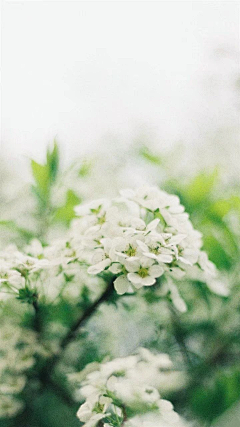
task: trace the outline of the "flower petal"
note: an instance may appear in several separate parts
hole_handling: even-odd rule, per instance
[[[160,220],[157,218],[153,220],[147,225],[146,229],[146,233],[147,232],[154,230],[157,226]]]
[[[117,293],[117,294],[122,295],[128,291],[130,283],[129,282],[129,281],[125,275],[120,275],[114,282],[114,287]]]
[[[167,263],[171,263],[173,259],[174,258],[170,255],[165,254],[161,254],[157,256],[157,260],[160,262]]]
[[[161,276],[164,272],[164,270],[161,266],[157,265],[154,265],[149,268],[149,275],[153,277],[154,278]]]
[[[105,270],[105,268],[109,266],[111,263],[110,259],[106,259],[94,265],[89,267],[87,271],[90,274],[98,274],[104,270]]]
[[[140,283],[142,279],[137,273],[128,273],[127,277],[131,283],[132,282],[134,285]]]

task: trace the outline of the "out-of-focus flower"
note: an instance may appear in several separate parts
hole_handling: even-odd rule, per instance
[[[82,384],[81,393],[85,400],[81,406],[77,414],[80,420],[84,423],[84,427],[95,427],[101,419],[104,426],[108,426],[139,427],[140,425],[146,427],[182,427],[186,425],[174,410],[171,402],[161,399],[158,389],[151,384],[158,375],[162,375],[171,368],[171,361],[167,355],[153,355],[148,349],[140,349],[138,354],[124,358],[120,358],[99,365],[98,370],[94,370],[90,373],[90,367],[86,367],[86,377]],[[69,377],[73,380],[82,379],[84,372],[79,374],[74,374]],[[94,364],[93,369],[97,368]],[[150,368],[151,373],[147,372]]]
[[[0,352],[1,356],[0,361],[0,417],[9,417],[14,415],[22,408],[23,404],[19,399],[18,395],[24,387],[26,382],[26,372],[35,364],[35,355],[41,351],[36,339],[36,335],[33,331],[22,328],[16,324],[8,321],[3,321],[0,326]]]

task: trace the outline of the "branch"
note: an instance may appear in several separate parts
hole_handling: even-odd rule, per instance
[[[107,287],[101,296],[90,306],[86,310],[73,324],[70,329],[67,333],[62,339],[60,343],[59,350],[57,354],[55,354],[46,361],[46,365],[44,367],[41,375],[43,379],[49,377],[54,368],[61,358],[67,346],[73,341],[77,334],[79,330],[86,322],[102,303],[109,300],[114,290],[113,285],[114,277],[109,283]]]
[[[62,387],[59,383],[55,382],[52,378],[49,377],[47,380],[47,383],[52,389],[61,399],[66,405],[72,407],[76,406],[77,402],[72,399],[71,394],[66,391],[64,387]]]
[[[170,302],[169,307],[171,314],[172,321],[174,332],[174,336],[178,344],[182,354],[183,358],[185,361],[186,365],[190,368],[192,368],[192,361],[189,355],[189,353],[184,339],[184,335],[180,321],[179,317],[176,311]]]
[[[36,295],[34,295],[34,298],[32,304],[35,311],[34,324],[34,328],[37,333],[40,334],[42,328],[41,323],[40,310],[38,300],[38,296]]]

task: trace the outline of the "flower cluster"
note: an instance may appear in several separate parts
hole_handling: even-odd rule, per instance
[[[171,362],[166,354],[154,355],[147,349],[140,349],[138,354],[124,358],[120,358],[99,365],[96,371],[96,364],[93,364],[91,372],[91,365],[85,368],[86,374],[85,381],[82,382],[81,395],[84,397],[85,401],[81,406],[77,414],[80,420],[84,423],[84,427],[94,427],[99,425],[100,419],[103,427],[136,427],[140,426],[147,427],[182,427],[185,425],[173,408],[171,403],[161,398],[157,389],[152,384],[153,379],[152,374],[166,376],[166,382],[168,373],[171,368]],[[73,379],[81,381],[85,373],[76,374],[72,376]],[[147,372],[150,368],[151,373]]]
[[[0,352],[1,356],[0,367],[0,417],[10,417],[14,415],[22,408],[23,404],[18,395],[24,387],[26,382],[26,371],[34,365],[35,361],[34,354],[39,351],[38,344],[37,346],[35,333],[29,330],[22,328],[15,324],[5,322],[0,325]]]
[[[77,207],[76,212],[81,217],[73,222],[72,229],[73,241],[77,239],[82,250],[83,259],[89,264],[88,273],[97,275],[104,271],[109,271],[116,276],[114,286],[118,294],[124,294],[145,286],[153,286],[160,277],[164,277],[167,287],[178,306],[184,308],[175,285],[174,281],[197,272],[199,280],[210,281],[216,277],[216,269],[213,263],[209,261],[205,252],[201,251],[202,242],[200,233],[194,229],[188,215],[181,204],[177,196],[168,194],[154,187],[142,187],[136,191],[130,190],[121,191],[121,197],[111,200],[100,199]]]
[[[73,248],[66,237],[66,239],[57,240],[47,246],[43,247],[40,241],[35,239],[20,252],[15,245],[8,246],[4,251],[0,252],[0,299],[2,300],[14,296],[27,302],[32,303],[37,296],[48,302],[56,302],[61,298],[68,300],[70,302],[80,298],[81,293],[87,289],[88,298],[93,298],[101,292],[103,282],[100,278],[89,275],[86,269],[78,260],[77,247]]]
[[[73,221],[71,228],[66,237],[55,241],[44,248],[38,240],[34,240],[21,252],[12,246],[0,253],[0,290],[2,295],[11,293],[31,301],[37,293],[52,301],[60,295],[73,299],[80,295],[84,278],[86,286],[101,292],[101,283],[100,276],[104,272],[111,274],[114,280],[114,286],[118,294],[130,293],[145,286],[153,286],[161,277],[162,291],[170,294],[171,298],[178,309],[184,311],[186,307],[174,282],[185,277],[206,281],[212,290],[218,291],[218,287],[212,282],[216,279],[217,273],[214,264],[208,260],[206,253],[201,250],[201,234],[195,230],[177,196],[171,195],[154,187],[143,187],[136,191],[130,190],[122,191],[120,197],[110,200],[101,199],[76,207],[76,212],[81,217]],[[219,292],[224,294],[225,290],[221,288]]]

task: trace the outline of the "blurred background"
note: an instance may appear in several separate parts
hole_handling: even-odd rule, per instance
[[[43,160],[46,146],[55,137],[63,148],[65,161],[69,161],[77,155],[98,150],[103,145],[116,154],[116,140],[123,146],[129,145],[134,138],[146,138],[162,149],[171,146],[180,141],[190,150],[210,140],[221,146],[223,141],[228,144],[235,139],[238,123],[239,55],[239,3],[225,1],[2,1],[2,119],[1,150],[4,155],[14,157],[18,163],[24,162],[25,156]]]

